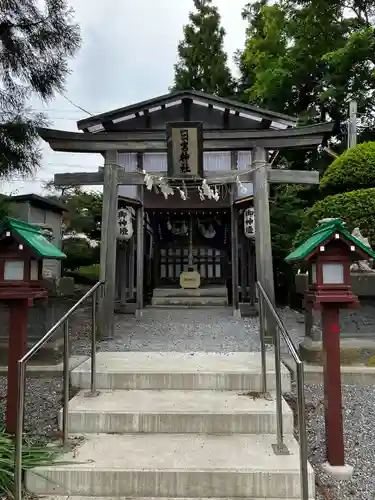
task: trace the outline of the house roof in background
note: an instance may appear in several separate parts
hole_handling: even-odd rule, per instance
[[[22,203],[27,203],[27,202],[36,207],[60,213],[66,212],[68,211],[65,205],[57,201],[35,194],[31,193],[31,194],[18,195],[14,196],[8,196],[8,198],[11,202]]]

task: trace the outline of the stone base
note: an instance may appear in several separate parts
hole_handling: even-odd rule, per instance
[[[241,319],[241,313],[240,309],[233,309],[233,317],[236,319]]]
[[[56,365],[61,363],[63,355],[63,338],[59,337],[61,338],[53,339],[42,347],[35,354],[27,364],[42,365]],[[8,362],[8,341],[4,339],[0,339],[0,365],[7,366]],[[37,339],[28,341],[28,349],[35,345],[39,339]]]
[[[255,305],[252,305],[248,303],[243,303],[243,302],[239,304],[242,318],[243,317],[255,317],[259,315],[259,312],[258,307],[255,303]]]
[[[323,464],[322,468],[324,472],[332,477],[337,480],[342,481],[349,480],[352,478],[353,472],[353,467],[348,465],[340,466],[332,466],[327,462]]]
[[[375,357],[375,340],[365,339],[354,339],[341,339],[340,346],[341,365],[371,364]],[[314,341],[309,338],[305,338],[303,342],[299,346],[299,350],[302,360],[308,363],[316,365],[323,365],[323,343],[320,341]]]

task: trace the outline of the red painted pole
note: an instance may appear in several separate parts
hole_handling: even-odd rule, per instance
[[[327,458],[328,463],[332,466],[344,466],[344,443],[342,413],[340,346],[339,313],[339,307],[335,304],[322,304],[322,311],[323,335],[324,391],[326,440]]]
[[[9,339],[8,362],[8,376],[7,399],[6,426],[7,433],[15,434],[17,422],[17,393],[18,381],[17,364],[18,360],[22,358],[27,351],[28,325],[28,309],[27,300],[11,300],[9,306]]]

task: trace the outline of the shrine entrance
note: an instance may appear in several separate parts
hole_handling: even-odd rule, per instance
[[[192,267],[200,273],[201,281],[201,286],[214,285],[226,285],[230,274],[229,264],[230,242],[230,212],[225,210],[213,212],[209,211],[199,213],[179,212],[160,212],[151,214],[155,237],[154,258],[154,287],[179,286],[181,273]]]

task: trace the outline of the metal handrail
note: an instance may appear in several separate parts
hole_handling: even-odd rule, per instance
[[[92,325],[91,348],[91,378],[90,391],[86,396],[95,396],[99,394],[96,388],[96,336],[97,324],[96,319],[97,291],[103,285],[103,281],[99,281],[79,300],[75,304],[23,357],[17,363],[18,382],[17,395],[18,399],[17,412],[17,423],[15,439],[15,490],[14,494],[15,500],[22,500],[22,458],[23,436],[25,396],[26,376],[26,364],[53,336],[56,331],[62,326],[64,326],[63,378],[63,417],[62,421],[63,433],[63,445],[65,446],[68,441],[68,414],[69,392],[69,319],[88,298],[92,296]]]
[[[301,500],[309,500],[308,467],[307,438],[305,412],[304,377],[304,364],[298,353],[297,349],[285,327],[281,319],[260,282],[256,282],[259,293],[260,338],[261,342],[262,384],[262,392],[267,393],[267,373],[266,360],[265,337],[265,322],[266,324],[265,304],[276,323],[276,329],[274,337],[275,347],[276,398],[277,443],[273,447],[276,454],[290,454],[284,443],[282,405],[281,359],[280,334],[281,334],[296,364],[297,406],[299,437],[300,459],[301,491]]]

